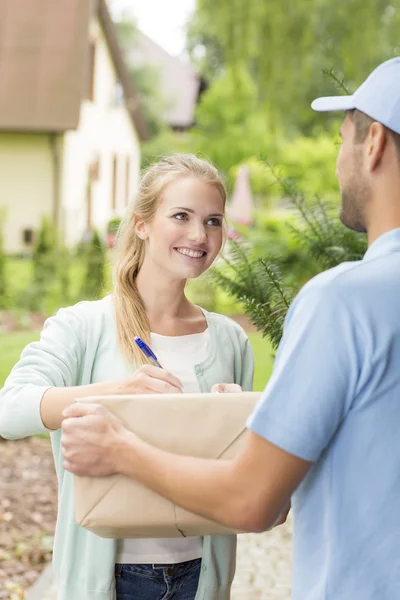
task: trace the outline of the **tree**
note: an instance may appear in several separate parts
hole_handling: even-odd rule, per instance
[[[206,81],[212,81],[216,78],[222,76],[224,72],[225,61],[222,46],[216,35],[212,34],[207,19],[207,15],[197,10],[194,14],[187,27],[187,48],[191,61],[202,74]]]
[[[194,23],[204,26],[206,33],[202,39],[198,32],[189,42],[192,54],[196,53],[196,38],[203,53],[213,53],[217,43],[220,48],[219,57],[224,61],[224,67],[242,68],[244,63],[248,67],[257,88],[259,100],[267,109],[272,123],[284,124],[287,131],[300,127],[305,133],[314,125],[322,122],[318,115],[309,110],[309,102],[318,95],[336,93],[334,82],[323,75],[333,67],[345,77],[350,89],[354,89],[380,62],[399,53],[398,36],[400,13],[389,0],[376,0],[369,2],[362,0],[350,0],[334,2],[326,0],[242,0],[198,0]],[[211,47],[207,49],[207,39],[211,39]]]
[[[196,113],[196,126],[192,132],[192,138],[195,149],[209,159],[228,176],[232,167],[252,157],[258,157],[268,155],[273,142],[270,132],[269,122],[266,112],[258,107],[256,87],[246,67],[234,69],[228,68],[222,76],[216,79],[210,87],[203,95]]]

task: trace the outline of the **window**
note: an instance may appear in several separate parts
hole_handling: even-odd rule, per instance
[[[94,101],[95,76],[96,51],[96,45],[94,41],[90,41],[88,49],[88,59],[87,82],[87,100]]]

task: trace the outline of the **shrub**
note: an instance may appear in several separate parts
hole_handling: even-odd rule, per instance
[[[102,296],[105,286],[105,249],[100,236],[97,230],[95,230],[90,241],[88,243],[85,254],[82,257],[86,264],[86,271],[81,289],[81,298],[92,300],[98,299]]]
[[[115,217],[109,221],[107,225],[107,234],[114,234],[114,236],[117,232],[121,222],[121,218],[117,217]]]

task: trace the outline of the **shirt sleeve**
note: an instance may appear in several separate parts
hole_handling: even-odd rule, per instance
[[[40,404],[44,392],[51,387],[63,387],[76,385],[85,345],[81,341],[84,337],[84,326],[83,319],[77,316],[77,310],[73,307],[59,310],[57,314],[46,321],[39,341],[31,343],[24,349],[18,362],[13,368],[0,393],[0,435],[7,439],[17,439],[50,431],[43,425],[40,414]]]
[[[307,461],[315,462],[327,446],[350,408],[357,393],[357,385],[363,361],[364,345],[361,338],[362,333],[354,317],[332,281],[321,285],[309,285],[300,292],[289,310],[271,378],[247,424],[251,430],[282,449]]]

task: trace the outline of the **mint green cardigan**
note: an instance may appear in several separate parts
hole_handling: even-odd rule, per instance
[[[102,300],[91,302],[81,302],[74,306],[60,310],[57,315],[47,320],[39,341],[27,345],[0,392],[0,435],[8,439],[17,439],[46,432],[40,416],[40,402],[45,390],[51,387],[72,386],[125,378],[132,373],[132,369],[123,358],[118,347],[112,297],[108,296]],[[54,543],[53,566],[58,589],[58,600],[113,600],[115,596],[114,570],[117,541],[99,537],[75,524],[74,509],[73,476],[62,468],[61,430],[51,432],[51,440],[59,486],[59,508]],[[252,390],[253,368],[253,354],[247,336],[241,327],[229,318],[203,310],[210,332],[209,354],[205,361],[195,366],[196,375],[202,392],[208,392],[214,383],[238,383],[246,390]],[[236,536],[206,536],[204,540],[201,573],[196,600],[228,600],[235,570]]]

